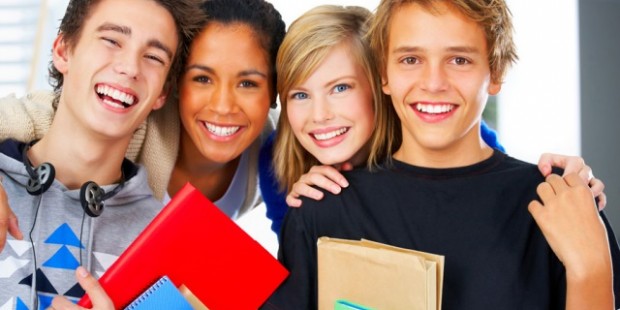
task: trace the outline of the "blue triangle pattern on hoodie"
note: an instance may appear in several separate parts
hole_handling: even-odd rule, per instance
[[[56,244],[72,246],[82,248],[84,248],[80,240],[77,236],[71,229],[68,224],[64,223],[55,230],[45,241],[45,243],[52,244]]]
[[[77,260],[64,244],[51,258],[46,261],[43,265],[45,267],[64,269],[75,270],[79,266],[79,262]]]
[[[48,309],[52,302],[53,296],[43,295],[41,294],[37,294],[39,298],[39,310],[43,310]]]
[[[22,298],[17,297],[16,300],[15,310],[29,310],[25,303],[20,299]]]

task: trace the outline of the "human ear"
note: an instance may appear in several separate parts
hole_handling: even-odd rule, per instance
[[[501,88],[501,83],[493,82],[491,82],[488,87],[488,94],[491,95],[496,95],[500,92]]]
[[[163,107],[166,101],[167,97],[167,92],[163,91],[160,95],[155,101],[154,106],[153,104],[152,110],[157,110]]]
[[[391,95],[391,91],[388,85],[388,83],[387,79],[383,74],[381,77],[381,85],[383,92],[387,95]]]
[[[54,41],[52,51],[52,59],[54,67],[62,74],[66,74],[68,70],[69,56],[70,51],[62,33],[56,37]]]

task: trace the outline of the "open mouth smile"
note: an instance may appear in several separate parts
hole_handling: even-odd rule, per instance
[[[329,132],[319,133],[310,133],[311,136],[315,139],[319,141],[322,141],[332,139],[345,133],[349,131],[349,127],[343,127]]]
[[[214,135],[222,137],[226,137],[231,136],[238,132],[241,127],[242,126],[219,126],[211,123],[205,122],[203,122],[208,131]]]
[[[415,103],[414,108],[419,112],[429,114],[440,114],[447,113],[451,112],[454,108],[455,106],[451,104],[433,104]]]
[[[98,84],[95,88],[96,92],[99,97],[105,104],[110,106],[114,108],[128,108],[137,103],[138,101],[137,97],[131,94],[122,91],[107,85],[102,84]]]

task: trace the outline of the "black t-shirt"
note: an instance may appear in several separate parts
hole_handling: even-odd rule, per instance
[[[565,268],[552,251],[528,210],[528,204],[537,197],[536,188],[544,179],[535,165],[523,162],[497,151],[488,159],[472,166],[449,169],[433,169],[416,167],[397,161],[374,172],[362,169],[344,173],[350,184],[339,196],[326,193],[322,201],[304,200],[302,208],[291,208],[286,217],[281,236],[279,259],[292,273],[266,304],[264,308],[287,309],[316,309],[317,300],[316,241],[322,236],[359,240],[363,238],[396,246],[433,253],[445,256],[445,266],[442,309],[564,309],[566,292]],[[602,213],[609,234],[614,266],[619,266],[620,251],[610,226]],[[615,292],[619,288],[615,279]]]

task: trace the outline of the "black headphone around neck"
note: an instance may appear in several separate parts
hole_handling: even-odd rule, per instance
[[[105,206],[105,200],[109,199],[118,194],[125,184],[125,178],[124,173],[121,168],[121,179],[119,183],[111,192],[107,193],[95,181],[89,181],[83,184],[80,189],[80,199],[81,205],[85,213],[91,217],[97,217],[101,215]],[[38,166],[33,168],[31,163],[27,155],[27,151],[38,141],[34,141],[25,145],[22,156],[22,160],[27,172],[30,177],[27,182],[26,189],[29,194],[34,196],[43,194],[50,188],[55,178],[55,167],[50,163],[46,162]]]

